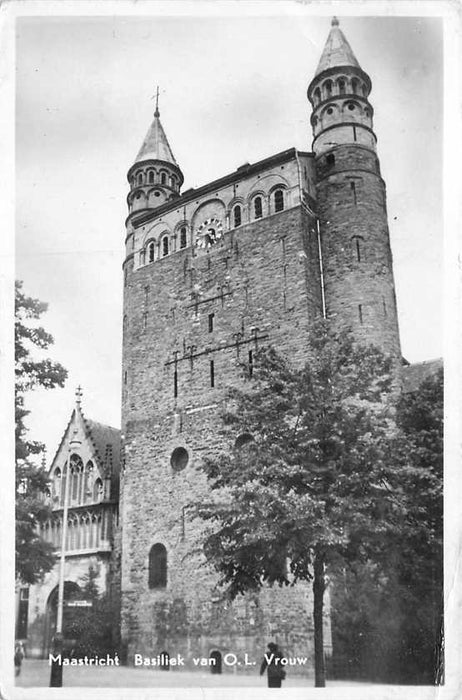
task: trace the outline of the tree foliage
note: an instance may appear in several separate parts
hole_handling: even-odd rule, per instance
[[[380,568],[370,563],[347,567],[334,590],[332,610],[334,635],[334,647],[341,663],[338,670],[373,680],[385,680],[403,683],[438,683],[442,681],[443,665],[443,377],[441,369],[437,374],[424,380],[417,390],[402,395],[397,405],[397,424],[399,431],[392,448],[400,469],[407,512],[406,525],[395,542],[391,541],[388,560]]]
[[[30,456],[39,454],[43,449],[43,444],[28,439],[25,421],[29,413],[25,403],[26,393],[38,387],[49,389],[63,385],[68,372],[59,364],[47,358],[35,359],[32,354],[33,350],[45,351],[53,342],[52,336],[35,323],[47,309],[47,305],[39,300],[26,296],[22,289],[22,282],[16,282],[15,298],[15,404],[16,470],[16,576],[24,584],[34,584],[54,565],[53,547],[38,536],[38,525],[49,517],[50,513],[49,509],[45,504],[43,496],[47,487],[46,473],[31,462]]]
[[[199,514],[213,525],[206,538],[204,550],[208,559],[220,573],[222,582],[232,597],[265,584],[293,585],[299,580],[313,580],[314,596],[316,684],[323,685],[322,654],[322,601],[324,590],[324,563],[329,562],[332,569],[341,561],[366,561],[371,557],[380,560],[387,556],[387,538],[397,538],[405,519],[400,474],[388,448],[396,433],[392,395],[392,361],[375,348],[358,346],[348,332],[332,333],[326,321],[318,321],[308,349],[309,359],[304,369],[294,368],[271,348],[259,351],[252,380],[242,389],[230,391],[231,406],[224,416],[224,432],[229,441],[239,435],[253,436],[243,447],[209,457],[203,465],[216,499],[199,506]]]

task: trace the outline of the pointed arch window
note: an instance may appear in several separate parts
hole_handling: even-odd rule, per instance
[[[180,230],[180,248],[185,248],[187,244],[187,231],[186,227],[182,226]]]
[[[261,196],[257,196],[254,200],[254,218],[257,219],[262,218],[263,214],[262,205],[262,200]]]
[[[282,189],[277,189],[274,193],[274,208],[275,212],[278,212],[284,210],[284,193]]]
[[[148,584],[150,589],[165,588],[167,584],[167,551],[165,547],[162,543],[155,543],[152,547],[149,554],[149,571]]]
[[[93,491],[94,501],[99,502],[103,499],[103,484],[101,479],[97,478],[95,481]]]
[[[169,253],[169,240],[168,236],[164,236],[162,239],[162,256],[164,257],[168,255]]]
[[[149,263],[153,262],[155,257],[155,243],[154,241],[150,241],[147,248],[147,259]]]
[[[233,215],[234,227],[237,227],[241,225],[242,221],[242,210],[240,205],[236,205],[233,210]]]

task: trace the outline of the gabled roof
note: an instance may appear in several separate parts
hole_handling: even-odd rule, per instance
[[[329,68],[349,66],[361,68],[348,42],[343,33],[339,28],[339,23],[335,16],[332,20],[332,26],[317,68],[315,73],[315,77]]]
[[[175,159],[169,144],[164,130],[160,121],[159,111],[156,109],[154,115],[154,119],[148,131],[141,147],[135,159],[135,163],[150,160],[158,160],[166,162],[179,167]]]

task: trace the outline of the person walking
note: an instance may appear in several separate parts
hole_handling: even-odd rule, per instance
[[[14,661],[15,669],[15,676],[20,676],[22,661],[25,655],[22,643],[15,643]]]
[[[265,655],[261,664],[260,671],[260,676],[262,676],[266,669],[267,675],[268,687],[277,688],[281,688],[281,683],[286,677],[285,669],[281,663],[281,659],[283,656],[282,652],[275,643],[272,642],[268,644],[268,651]]]

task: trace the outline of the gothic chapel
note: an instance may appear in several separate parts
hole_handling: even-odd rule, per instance
[[[114,589],[121,599],[120,644],[129,664],[136,653],[148,656],[181,654],[191,669],[193,655],[216,659],[214,670],[233,671],[221,663],[227,653],[259,659],[269,640],[277,642],[288,656],[313,655],[312,589],[307,583],[284,589],[273,587],[226,602],[201,553],[202,524],[191,517],[189,506],[207,494],[206,476],[197,468],[205,454],[239,448],[246,436],[236,435],[232,444],[224,444],[219,432],[220,416],[227,389],[240,382],[243,361],[251,377],[256,349],[269,344],[298,364],[303,364],[313,319],[322,314],[340,327],[350,326],[358,339],[378,345],[401,362],[400,344],[387,215],[385,184],[381,176],[370,100],[371,84],[334,17],[322,55],[307,94],[311,108],[312,152],[289,148],[200,187],[182,192],[183,174],[169,144],[156,106],[153,122],[128,173],[129,190],[125,240],[122,393],[122,462],[119,503],[119,431],[84,419],[79,398],[50,471],[53,517],[44,534],[58,545],[65,464],[70,469],[71,495],[66,580],[77,582],[90,561],[99,567],[102,590]],[[43,585],[31,588],[31,609],[42,612],[31,618],[27,635],[36,654],[47,652],[52,628],[56,572],[51,572]],[[332,651],[328,600],[325,618],[326,655]],[[80,449],[70,455],[67,445],[76,429],[80,442]]]

